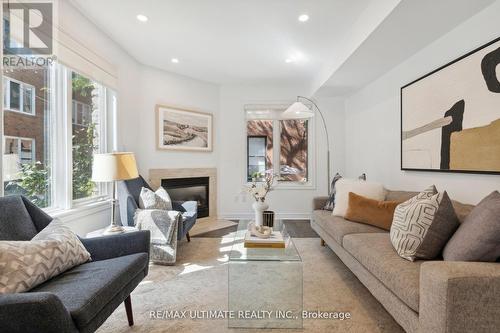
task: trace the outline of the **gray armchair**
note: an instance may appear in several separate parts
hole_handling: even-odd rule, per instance
[[[139,205],[139,198],[142,187],[144,187],[152,190],[148,183],[141,176],[137,178],[118,182],[118,195],[121,224],[125,226],[134,226],[134,215]],[[196,222],[197,216],[197,201],[187,201],[183,202],[177,201],[173,201],[173,209],[182,213],[182,220],[179,221],[177,232],[177,239],[180,240],[185,236],[190,242],[189,230],[193,227]]]
[[[133,326],[133,319],[130,294],[148,273],[150,235],[147,230],[129,233],[81,240],[87,250],[91,255],[92,261],[73,268],[26,292],[0,295],[0,332],[6,332],[41,333],[94,332],[123,301],[125,305],[129,325]],[[0,197],[0,240],[28,241],[51,222],[52,218],[24,197],[19,196]]]

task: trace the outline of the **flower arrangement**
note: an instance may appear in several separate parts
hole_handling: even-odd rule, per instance
[[[256,175],[252,178],[252,182],[249,184],[244,186],[244,191],[249,194],[254,198],[256,202],[264,202],[267,195],[272,190],[278,175],[271,172],[266,172],[264,177],[260,174]],[[257,182],[257,179],[263,179],[263,182]]]

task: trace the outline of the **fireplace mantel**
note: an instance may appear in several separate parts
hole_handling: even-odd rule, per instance
[[[157,189],[161,184],[162,179],[182,178],[201,177],[209,177],[209,210],[211,218],[217,218],[217,185],[216,181],[217,173],[217,168],[167,168],[163,169],[149,169],[149,183],[152,185],[153,189]]]

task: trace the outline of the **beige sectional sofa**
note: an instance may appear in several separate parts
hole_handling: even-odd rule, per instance
[[[453,262],[440,260],[411,262],[399,257],[393,248],[387,231],[368,225],[349,221],[332,215],[330,211],[323,210],[327,197],[314,198],[311,225],[321,238],[379,301],[401,326],[408,332],[500,332],[500,263],[462,262]],[[415,195],[416,192],[388,191],[386,200],[405,200]],[[453,201],[454,207],[461,222],[474,207]]]

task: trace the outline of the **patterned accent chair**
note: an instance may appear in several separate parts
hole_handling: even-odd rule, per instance
[[[142,187],[143,187],[153,190],[141,175],[137,178],[118,182],[118,194],[121,225],[126,226],[134,226],[134,216],[136,211],[139,207],[139,199]],[[190,240],[189,230],[193,227],[196,222],[197,216],[197,201],[187,201],[183,202],[179,201],[172,201],[173,210],[179,211],[182,215],[182,220],[180,220],[177,230],[177,239],[180,240],[186,236],[188,243]]]
[[[91,255],[91,261],[73,268],[39,285],[27,292],[0,295],[0,332],[29,332],[46,333],[95,332],[123,301],[125,305],[129,325],[133,326],[133,318],[130,294],[148,273],[150,231],[139,231],[128,233],[80,240]],[[29,241],[52,221],[52,218],[23,196],[9,196],[0,198],[0,240],[19,241]]]

